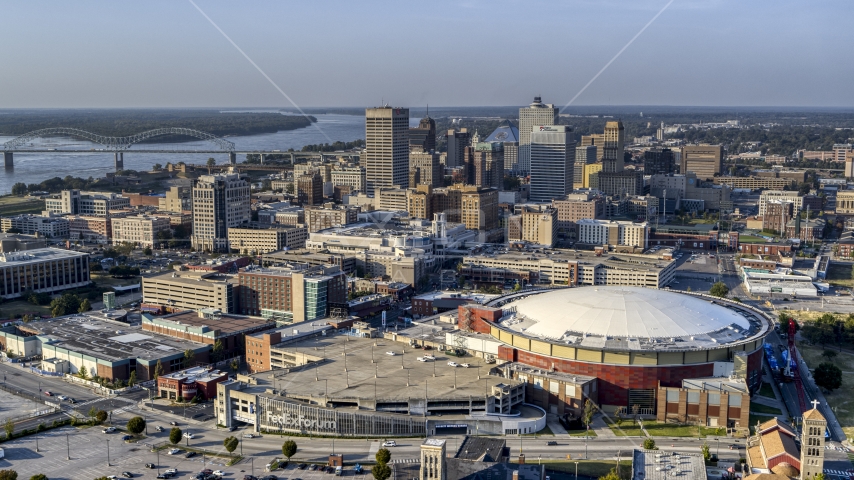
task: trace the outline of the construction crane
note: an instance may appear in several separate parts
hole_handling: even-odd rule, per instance
[[[790,360],[790,364],[793,371],[794,382],[797,393],[800,410],[801,414],[807,410],[803,385],[800,372],[797,353],[794,342],[795,334],[795,321],[791,318],[789,319],[788,338],[788,349]]]

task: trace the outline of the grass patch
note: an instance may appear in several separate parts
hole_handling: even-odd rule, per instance
[[[50,310],[49,306],[41,306],[35,305],[23,300],[14,300],[10,301],[6,301],[0,304],[0,318],[18,318],[26,314],[37,316],[45,315],[50,317]]]
[[[617,462],[608,460],[577,460],[577,471],[579,476],[583,476],[597,478],[608,474],[611,470],[617,466]],[[546,470],[550,470],[564,473],[574,475],[576,471],[576,460],[537,460],[545,466]],[[620,461],[620,474],[621,478],[627,480],[631,479],[632,471],[632,460],[629,458]],[[528,463],[534,463],[529,458]]]
[[[831,393],[826,393],[825,396],[830,406],[834,409],[837,419],[842,427],[854,427],[854,381],[850,380],[848,374],[843,373],[843,377],[842,386]],[[798,346],[799,352],[810,369],[814,369],[821,363],[826,360],[821,355],[825,348],[806,345],[799,341]],[[834,358],[833,363],[837,365],[843,372],[850,372],[854,371],[854,355],[842,352]]]
[[[783,413],[780,409],[773,407],[754,402],[750,402],[750,411],[752,412],[764,414],[780,415]]]
[[[567,431],[569,436],[578,437],[583,437],[587,436],[591,438],[597,437],[595,430],[591,429],[589,431],[583,430],[571,430]]]
[[[773,388],[769,383],[763,382],[759,391],[758,394],[763,397],[772,398],[776,399]]]
[[[830,285],[850,287],[854,286],[854,278],[852,278],[852,264],[848,263],[843,263],[831,262],[827,271],[826,280]]]
[[[36,198],[7,195],[0,197],[0,216],[13,216],[23,214],[38,214],[45,210],[45,201]]]
[[[643,422],[644,427],[651,437],[700,437],[725,435],[725,429],[721,428],[712,428],[695,425],[668,423],[660,423],[656,421],[648,420]],[[639,425],[634,424],[630,421],[624,421],[619,427],[615,424],[606,420],[606,422],[615,434],[619,436],[645,436]]]
[[[523,436],[531,436],[535,437],[539,436],[546,435],[554,436],[554,434],[547,424],[543,429],[535,433],[527,434],[523,434]]]
[[[620,425],[618,425],[609,419],[605,418],[606,423],[616,436],[644,436],[638,424],[636,424],[630,420],[623,420]]]

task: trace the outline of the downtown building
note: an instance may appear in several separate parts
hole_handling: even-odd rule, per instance
[[[541,99],[538,95],[529,106],[519,109],[519,135],[518,172],[524,175],[531,171],[531,135],[535,126],[552,126],[558,124],[558,109],[552,104],[546,104],[542,103]]]
[[[572,138],[571,128],[563,125],[544,125],[532,127],[534,131],[530,133],[530,142],[528,146],[530,158],[530,200],[536,202],[546,202],[556,199],[563,198],[572,191],[574,173],[575,153],[576,145]]]
[[[169,217],[163,216],[158,216],[138,215],[112,219],[112,238],[113,244],[117,244],[127,243],[144,247],[154,247],[158,240],[158,234],[162,232],[171,232],[171,222]]]
[[[366,109],[366,144],[363,160],[366,170],[367,194],[373,194],[381,188],[401,187],[408,188],[409,164],[409,109],[384,106]]]
[[[111,210],[118,210],[131,207],[130,200],[122,195],[114,193],[96,192],[82,192],[79,190],[64,190],[59,194],[55,194],[45,198],[46,209],[49,213],[107,217]]]
[[[610,196],[629,196],[641,194],[643,190],[643,172],[631,170],[625,170],[624,150],[625,136],[624,126],[621,121],[608,121],[605,126],[602,141],[602,170],[596,176],[590,187],[601,191]]]
[[[302,268],[261,268],[250,266],[243,269],[238,273],[238,294],[241,313],[288,323],[297,323],[316,320],[328,316],[330,306],[347,304],[347,276],[338,266],[330,265],[323,266]]]
[[[228,229],[240,226],[249,222],[251,218],[250,211],[250,190],[249,183],[238,174],[225,174],[221,175],[204,175],[199,177],[193,189],[193,234],[191,238],[192,247],[199,251],[209,251],[214,252],[223,251],[228,248]]]
[[[681,173],[694,172],[699,180],[711,180],[722,173],[723,146],[719,145],[692,145],[682,147],[681,154]]]
[[[299,249],[303,248],[308,237],[307,229],[303,226],[261,225],[256,222],[251,222],[245,226],[228,229],[229,249],[236,250],[241,254],[256,255],[287,249]]]
[[[70,232],[68,219],[58,215],[47,213],[47,215],[40,215],[24,214],[11,217],[6,217],[0,218],[0,231],[5,232],[12,230],[22,234],[31,235],[40,235],[51,238],[68,238]]]
[[[0,299],[11,299],[21,297],[25,292],[46,293],[53,293],[68,289],[87,286],[90,282],[89,254],[56,248],[39,248],[20,252],[10,252],[0,253]]]

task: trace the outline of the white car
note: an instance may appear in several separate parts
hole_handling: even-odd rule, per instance
[[[434,355],[430,354],[426,354],[422,357],[429,361],[432,361],[436,359],[436,358]]]
[[[385,447],[396,447],[396,442],[392,440],[387,441],[383,442],[382,446]]]
[[[177,474],[177,469],[172,468],[165,470],[165,473],[174,475]]]
[[[421,362],[428,362],[432,360],[426,357],[417,357],[417,360]]]
[[[462,365],[461,363],[461,367],[465,368],[469,368],[470,366],[471,365],[467,363],[463,363]]]
[[[184,438],[190,439],[194,439],[194,434],[190,433],[191,432],[187,432],[183,434]]]
[[[213,470],[213,475],[220,477],[224,476],[225,474],[225,472],[221,470],[215,470],[214,472]]]
[[[448,366],[455,367],[459,366],[456,362],[450,361],[448,362]]]
[[[111,427],[104,428],[102,431],[102,433],[112,433],[116,431],[116,428],[111,426]]]
[[[173,448],[166,453],[169,455],[175,455],[179,453],[181,449]]]
[[[397,355],[396,354],[396,352],[392,351],[388,351],[387,350],[386,355],[393,356]]]
[[[64,395],[58,395],[57,398],[62,401],[68,400],[68,397]]]

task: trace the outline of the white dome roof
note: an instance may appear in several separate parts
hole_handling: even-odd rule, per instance
[[[746,330],[751,326],[745,317],[730,309],[690,295],[639,287],[599,286],[563,289],[529,296],[504,306],[504,310],[515,307],[517,318],[527,324],[524,333],[531,336],[559,339],[568,334],[584,334],[613,337],[659,338],[664,337],[686,337],[716,332],[734,325]]]

